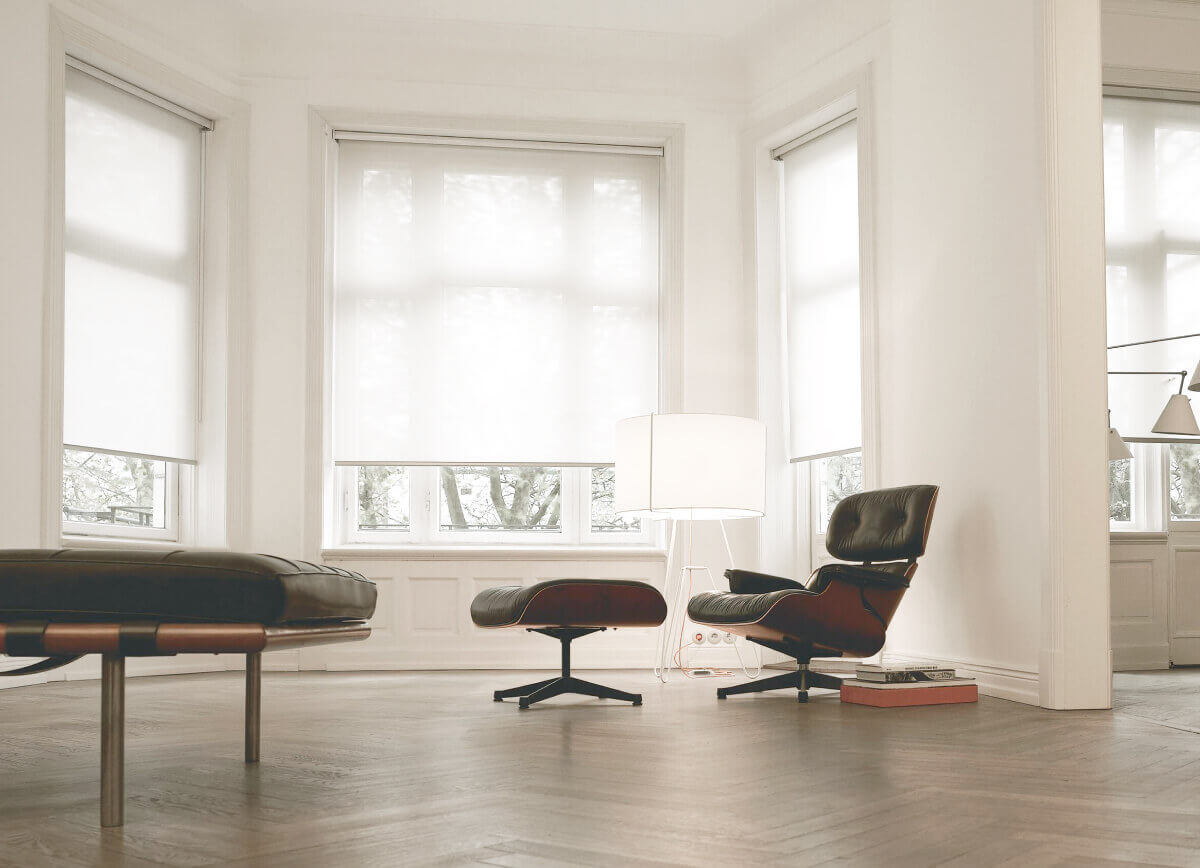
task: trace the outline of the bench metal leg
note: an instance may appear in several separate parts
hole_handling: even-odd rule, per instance
[[[124,697],[125,657],[118,655],[104,654],[102,658],[101,741],[101,827],[116,827],[124,824]]]
[[[245,763],[250,764],[259,762],[260,754],[262,652],[253,652],[246,655],[245,710]]]

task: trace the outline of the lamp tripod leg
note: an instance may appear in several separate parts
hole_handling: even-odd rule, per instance
[[[667,619],[660,625],[657,641],[654,670],[654,675],[665,684],[668,680],[668,655],[669,637],[671,633],[671,623],[673,619],[673,611],[669,607]],[[677,593],[675,582],[680,578],[673,569],[676,558],[675,551],[677,535],[677,522],[672,520],[671,532],[668,547],[668,556],[664,580],[664,599],[670,606],[670,602]]]

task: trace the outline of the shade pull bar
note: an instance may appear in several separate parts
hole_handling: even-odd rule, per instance
[[[661,146],[610,143],[580,142],[557,140],[520,139],[511,138],[390,133],[337,129],[332,134],[335,141],[359,141],[497,148],[609,153],[617,154],[655,156],[662,157],[665,149]]]
[[[1175,336],[1151,339],[1108,346],[1106,349],[1110,350],[1152,344],[1162,342],[1167,342],[1191,338],[1195,338],[1200,337],[1200,333],[1194,333],[1190,334],[1180,335]]]
[[[69,67],[151,104],[180,116],[207,131],[214,129],[214,121],[175,103],[70,55],[66,55],[65,63]]]
[[[553,460],[541,461],[507,461],[499,460],[465,461],[407,460],[372,460],[338,459],[333,462],[335,466],[402,466],[413,467],[417,466],[452,467],[534,467],[557,468],[582,467],[589,468],[610,467],[614,466],[614,461],[557,461]]]
[[[1116,85],[1105,85],[1102,90],[1103,96],[1110,97],[1192,103],[1200,102],[1200,93],[1195,91],[1172,88],[1148,87]]]
[[[789,463],[801,463],[820,459],[852,454],[862,451],[862,446],[855,446],[849,448],[812,454],[789,458]]]
[[[62,448],[70,450],[137,458],[155,461],[169,462],[187,465],[196,465],[198,460],[191,458],[181,458],[125,451],[74,444],[64,443]]]
[[[782,160],[785,156],[798,148],[823,136],[856,119],[857,110],[854,109],[819,126],[814,129],[775,148],[771,149],[770,155],[773,160]]]

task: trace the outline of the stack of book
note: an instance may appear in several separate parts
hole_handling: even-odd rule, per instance
[[[889,666],[862,664],[856,668],[855,678],[844,680],[841,686],[841,701],[877,707],[893,707],[977,702],[978,696],[977,686],[972,678],[958,677],[954,669],[931,664],[910,664]]]

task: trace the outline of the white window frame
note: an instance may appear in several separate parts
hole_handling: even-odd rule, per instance
[[[785,269],[786,244],[784,219],[785,197],[782,164],[775,159],[775,154],[811,139],[852,120],[857,123],[860,340],[862,441],[859,451],[863,464],[862,478],[864,491],[874,487],[878,470],[878,410],[877,311],[874,275],[874,230],[875,196],[871,160],[874,149],[874,130],[868,78],[863,75],[854,79],[852,87],[836,86],[822,97],[819,110],[808,112],[806,121],[787,125],[761,143],[762,156],[769,161],[769,173],[776,197],[774,250],[779,259],[777,274],[781,313],[787,310]],[[825,547],[825,528],[821,526],[820,480],[814,468],[821,457],[793,463],[792,480],[796,497],[795,512],[807,527],[808,567],[813,569],[834,560]],[[781,329],[781,363],[787,364],[786,335]],[[780,382],[785,391],[787,381],[784,375]],[[786,411],[782,421],[787,424]]]
[[[185,507],[191,499],[183,494],[186,490],[190,496],[192,488],[192,468],[179,462],[165,461],[164,486],[164,528],[157,528],[74,521],[62,519],[62,533],[64,540],[71,541],[81,539],[113,539],[146,540],[176,542],[180,540]],[[59,496],[61,513],[61,490]]]
[[[809,525],[810,531],[811,568],[815,570],[823,564],[835,562],[836,558],[830,555],[826,547],[827,524],[822,524],[823,510],[822,485],[822,477],[817,471],[817,465],[832,455],[803,462],[807,470],[808,513],[810,517]],[[839,455],[848,455],[859,454],[861,461],[862,449]]]
[[[659,412],[679,412],[682,407],[682,319],[683,127],[678,124],[600,124],[552,121],[496,120],[496,126],[482,127],[475,120],[452,116],[398,116],[389,120],[348,109],[328,109],[310,113],[310,148],[320,158],[312,160],[310,238],[316,251],[309,289],[310,321],[319,332],[309,344],[322,350],[309,355],[308,390],[311,397],[307,421],[310,431],[320,432],[321,450],[309,452],[311,473],[306,489],[314,506],[306,516],[307,547],[333,556],[341,552],[380,550],[380,556],[406,548],[464,551],[475,547],[518,558],[535,549],[562,549],[597,554],[624,548],[662,555],[666,540],[662,522],[643,520],[638,534],[592,533],[589,520],[577,532],[567,533],[566,516],[569,506],[565,499],[562,535],[521,531],[453,533],[435,530],[431,510],[441,508],[435,496],[420,511],[410,508],[410,531],[366,535],[355,527],[356,486],[353,470],[333,465],[331,420],[332,394],[332,267],[336,161],[334,130],[351,130],[390,137],[436,135],[543,141],[577,145],[659,147],[663,150],[659,194],[660,249],[659,314]],[[585,487],[590,500],[590,482],[586,487],[574,485],[575,515]],[[415,502],[414,487],[410,480],[410,498]],[[569,484],[564,477],[564,499]]]
[[[178,542],[191,535],[195,508],[193,466],[165,460],[164,501],[165,520],[163,528],[147,528],[123,525],[69,521],[62,517],[62,486],[58,487],[57,495],[61,537],[66,542],[94,539],[134,540]],[[201,389],[204,349],[203,325],[205,317],[205,282],[204,278],[206,201],[208,196],[206,179],[209,144],[213,123],[210,119],[150,90],[131,83],[99,66],[81,60],[70,53],[64,53],[63,69],[72,68],[166,111],[176,114],[197,125],[200,138],[199,154],[198,249],[200,263],[197,278],[197,404],[202,405]],[[58,452],[61,478],[63,456],[68,446],[60,443]],[[93,451],[80,446],[78,451]]]
[[[1166,519],[1169,514],[1169,492],[1166,483],[1169,457],[1166,448],[1159,444],[1145,443],[1128,443],[1133,456],[1131,462],[1131,520],[1127,522],[1110,521],[1110,533],[1133,533],[1162,532],[1166,527]]]
[[[62,508],[63,461],[64,261],[65,113],[51,111],[49,136],[47,281],[43,310],[43,403],[41,543],[44,547],[170,547],[200,544],[213,547],[247,548],[247,455],[244,402],[237,400],[247,384],[248,329],[244,237],[247,194],[244,176],[249,135],[249,105],[226,90],[215,89],[66,15],[52,15],[50,22],[50,105],[64,106],[66,71],[70,57],[214,124],[203,140],[201,203],[201,294],[198,447],[206,457],[202,465],[177,465],[175,483],[179,509],[167,508],[176,525],[172,540],[101,533],[101,526],[88,525],[84,534],[64,527]]]
[[[1171,517],[1169,482],[1170,463],[1169,444],[1127,442],[1133,454],[1131,466],[1131,522],[1109,522],[1110,534],[1117,541],[1124,534],[1163,534],[1198,530],[1200,519],[1175,519]],[[1114,67],[1105,67],[1103,95],[1126,98],[1173,101],[1200,102],[1200,78],[1190,74],[1174,74]],[[1163,238],[1163,258],[1173,253],[1194,253],[1196,244],[1192,241],[1181,241]],[[1105,251],[1106,266],[1123,265],[1120,248],[1110,248],[1106,242]]]
[[[783,206],[778,165],[770,152],[853,110],[858,123],[859,274],[862,333],[862,418],[863,486],[868,490],[878,485],[880,460],[875,230],[876,216],[881,210],[875,183],[877,120],[873,82],[878,74],[869,62],[816,86],[800,99],[766,115],[742,136],[743,151],[753,158],[753,201],[747,206],[744,229],[753,246],[747,250],[748,281],[753,287],[748,315],[757,326],[757,405],[768,428],[767,513],[759,528],[760,557],[765,564],[790,564],[797,575],[807,571],[823,549],[815,550],[808,464],[788,462],[787,445],[780,433],[786,430],[787,410],[781,397],[786,389],[782,305],[784,251],[781,245]]]
[[[611,545],[644,546],[657,543],[654,522],[643,520],[637,532],[595,532],[591,530],[591,467],[561,467],[561,515],[559,531],[513,530],[452,531],[440,528],[441,508],[440,466],[409,465],[409,531],[362,531],[357,526],[357,466],[336,466],[338,543],[342,545],[379,547],[420,545],[450,547],[477,545],[552,546],[600,546]]]
[[[1174,518],[1171,513],[1170,496],[1170,444],[1163,444],[1161,448],[1162,454],[1162,464],[1161,477],[1162,492],[1161,496],[1162,512],[1167,529],[1171,532],[1195,532],[1200,531],[1200,517],[1192,518]]]

